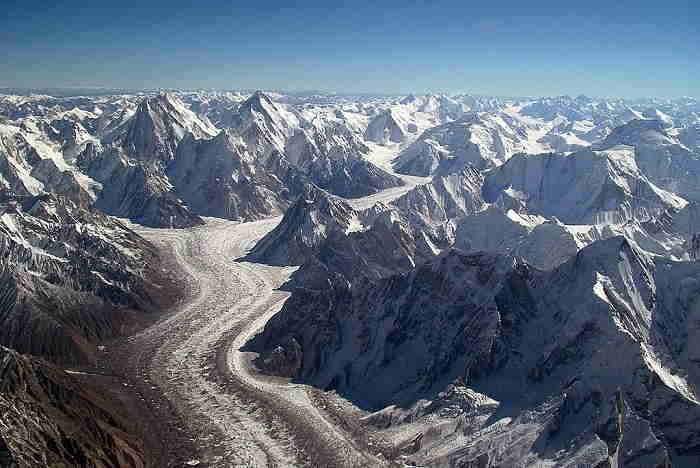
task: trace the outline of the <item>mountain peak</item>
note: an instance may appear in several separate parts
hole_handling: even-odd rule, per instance
[[[251,258],[277,264],[301,264],[312,256],[320,247],[332,232],[339,231],[346,233],[359,223],[355,210],[344,201],[311,184],[307,184],[303,188],[301,195],[295,203],[290,206],[279,225],[259,241],[251,252]]]
[[[597,150],[608,149],[620,145],[632,146],[645,145],[653,145],[674,144],[673,140],[666,132],[662,121],[654,119],[634,119],[623,125],[616,128],[601,142],[591,147]]]
[[[256,90],[241,106],[242,108],[247,109],[253,109],[259,112],[270,112],[267,108],[269,106],[275,109],[275,105],[270,97],[264,92],[260,90]]]
[[[204,120],[188,109],[178,97],[170,93],[162,93],[156,96],[145,98],[140,102],[135,113],[127,123],[126,132],[117,136],[130,155],[138,159],[157,159],[168,160],[172,159],[177,144],[184,138],[187,133],[191,133],[195,138],[208,138],[216,134],[217,130],[208,120]]]

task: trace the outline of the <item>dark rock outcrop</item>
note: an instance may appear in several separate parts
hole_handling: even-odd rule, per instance
[[[97,390],[79,382],[66,372],[41,360],[23,356],[7,348],[0,346],[0,463],[11,457],[18,468],[48,467],[65,468],[83,467],[90,468],[120,468],[125,467],[142,468],[148,465],[142,442],[131,434],[134,428]],[[3,466],[13,466],[11,462]]]

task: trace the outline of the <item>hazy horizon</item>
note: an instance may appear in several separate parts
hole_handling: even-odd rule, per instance
[[[38,95],[45,94],[54,97],[104,96],[113,95],[115,90],[127,94],[139,93],[150,94],[161,92],[190,93],[198,92],[251,94],[258,91],[266,93],[278,93],[282,95],[301,96],[317,94],[324,95],[335,95],[341,97],[359,97],[399,98],[412,95],[416,96],[439,95],[453,96],[466,95],[477,97],[489,97],[503,99],[530,99],[553,98],[566,96],[573,98],[580,96],[585,96],[592,99],[619,99],[632,102],[658,99],[663,100],[677,100],[686,98],[695,99],[700,99],[697,95],[683,95],[671,96],[649,95],[633,97],[626,97],[611,95],[594,95],[583,93],[579,93],[540,95],[521,95],[487,94],[472,92],[468,90],[449,92],[438,90],[428,90],[400,93],[364,91],[353,92],[336,90],[271,89],[259,88],[241,88],[169,87],[165,86],[161,87],[142,88],[97,86],[33,87],[7,86],[0,84],[0,94],[5,94],[2,90],[22,91],[21,95]],[[10,91],[9,95],[18,94]],[[82,93],[85,91],[92,91],[92,93]]]
[[[507,96],[591,95],[629,98],[699,96],[700,83],[690,78],[698,74],[698,6],[682,0],[667,1],[661,7],[650,1],[608,3],[594,0],[581,7],[562,6],[560,2],[542,1],[526,6],[511,0],[494,7],[486,5],[468,6],[456,1],[366,4],[340,4],[328,9],[325,3],[310,1],[296,9],[278,1],[234,6],[220,0],[195,7],[181,1],[140,3],[129,1],[112,7],[73,0],[51,6],[38,1],[10,3],[0,24],[0,38],[5,46],[0,87],[47,88],[95,87],[132,89],[181,88],[313,90],[361,94],[399,94],[435,92]]]

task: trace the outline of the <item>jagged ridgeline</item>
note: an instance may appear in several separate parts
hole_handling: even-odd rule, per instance
[[[359,210],[323,191],[309,192],[292,206],[277,227],[255,245],[249,259],[279,265],[301,265],[288,284],[293,295],[245,349],[259,353],[256,363],[261,370],[334,392],[370,413],[363,421],[396,442],[403,458],[418,466],[543,466],[638,467],[695,466],[700,460],[697,346],[698,264],[698,210],[693,187],[698,153],[692,142],[693,126],[675,124],[663,111],[639,111],[610,103],[605,111],[584,97],[532,103],[516,111],[472,113],[418,132],[404,106],[417,102],[415,97],[389,111],[376,112],[364,138],[387,147],[400,148],[393,168],[413,176],[432,176],[432,180],[387,203]]]
[[[112,398],[102,398],[95,383],[107,377],[63,372],[95,361],[101,345],[144,326],[177,297],[176,279],[162,274],[168,256],[129,228],[124,218],[149,227],[190,229],[192,247],[237,244],[220,233],[243,234],[247,222],[280,216],[280,224],[256,223],[246,235],[256,242],[239,271],[266,273],[230,292],[250,304],[245,313],[273,313],[256,293],[270,286],[265,278],[289,278],[290,297],[245,349],[260,352],[255,362],[263,371],[337,393],[354,407],[351,425],[392,447],[384,453],[406,466],[655,468],[700,466],[698,321],[700,230],[698,199],[700,104],[692,98],[635,101],[564,96],[534,99],[431,95],[399,97],[213,92],[175,92],[93,97],[0,96],[0,178],[0,459],[0,466],[147,466],[144,444]],[[205,398],[180,400],[188,390],[167,393],[186,415]],[[221,431],[215,416],[201,423],[204,431]],[[199,367],[188,360],[189,377],[198,376]],[[170,385],[153,377],[147,388]],[[237,223],[207,222],[207,216]],[[188,324],[202,336],[197,320]]]
[[[103,135],[100,140],[86,146],[77,159],[79,169],[104,185],[97,200],[97,206],[109,213],[156,227],[186,227],[203,223],[200,216],[213,216],[236,220],[249,221],[280,214],[299,196],[300,187],[306,181],[343,196],[358,197],[403,184],[401,180],[372,165],[362,157],[368,150],[361,140],[345,126],[333,120],[308,122],[297,112],[279,103],[274,103],[265,94],[258,92],[242,103],[227,121],[228,128],[217,130],[205,117],[193,114],[176,95],[166,94],[143,100],[129,119]]]
[[[85,363],[94,360],[97,343],[131,332],[146,323],[152,314],[175,299],[173,283],[164,277],[160,269],[161,257],[153,246],[121,223],[91,208],[80,207],[68,198],[46,194],[32,197],[12,198],[0,202],[0,284],[2,288],[0,314],[0,343],[20,352],[44,357],[57,362]]]
[[[422,436],[420,460],[444,466],[478,457],[514,466],[532,449],[547,459],[597,465],[615,459],[623,466],[664,466],[672,453],[689,459],[700,454],[700,408],[694,394],[700,372],[694,357],[697,332],[687,332],[695,321],[700,268],[696,263],[677,263],[644,253],[620,236],[594,243],[551,272],[538,271],[508,256],[481,252],[471,253],[450,250],[411,272],[352,287],[338,283],[322,291],[298,290],[250,346],[261,353],[258,363],[262,369],[335,391],[373,413],[367,421],[379,427],[399,426],[404,423],[440,425]],[[487,417],[503,422],[489,428],[490,437],[476,430]]]

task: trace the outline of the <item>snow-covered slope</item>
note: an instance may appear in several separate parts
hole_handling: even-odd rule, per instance
[[[514,128],[500,115],[469,114],[456,121],[447,123],[427,130],[413,143],[398,156],[394,164],[397,172],[411,175],[428,176],[439,170],[444,173],[460,169],[469,165],[482,169],[502,164],[513,154],[527,149],[527,133],[521,128]]]
[[[285,159],[318,186],[336,195],[351,198],[355,198],[375,193],[381,190],[404,185],[403,181],[381,169],[365,159],[369,149],[359,137],[345,123],[335,119],[318,118],[296,131],[286,143],[284,151]]]
[[[483,182],[483,176],[476,168],[470,166],[460,171],[445,175],[437,176],[428,184],[418,185],[408,192],[391,203],[409,217],[419,217],[425,225],[434,222],[440,222],[474,213],[482,209],[484,205],[481,193]]]
[[[357,212],[345,202],[312,185],[307,185],[299,198],[287,211],[278,226],[260,240],[249,254],[248,258],[255,261],[279,265],[300,265],[317,254],[322,244],[336,231],[343,234],[363,228]]]
[[[678,138],[682,144],[691,149],[697,152],[700,151],[700,124],[694,124],[696,125],[691,125],[680,130],[679,133]]]
[[[324,283],[329,275],[342,277],[344,281],[352,282],[365,278],[380,278],[398,271],[404,271],[432,257],[454,242],[454,219],[480,210],[485,206],[481,196],[482,177],[476,169],[468,168],[463,171],[434,179],[431,183],[417,186],[387,205],[379,203],[367,209],[355,210],[342,200],[312,186],[307,187],[304,194],[286,213],[279,225],[256,244],[248,258],[266,263],[303,266],[294,275],[294,284],[312,287]]]
[[[223,130],[214,138],[207,140],[199,140],[189,135],[179,144],[174,160],[168,167],[166,173],[175,193],[179,199],[183,200],[191,210],[199,215],[238,220],[253,220],[280,214],[286,209],[293,197],[288,187],[284,184],[285,176],[289,169],[282,167],[275,171],[259,166],[240,136],[231,130]]]
[[[675,193],[689,200],[700,200],[700,187],[698,180],[700,173],[700,154],[692,151],[666,130],[662,121],[658,120],[633,120],[626,125],[616,128],[607,138],[595,145],[596,148],[605,149],[620,145],[627,145],[633,147],[637,166],[644,175],[658,186]],[[687,133],[683,136],[687,139]]]
[[[76,160],[77,165],[88,175],[103,184],[96,205],[109,214],[131,219],[149,226],[163,226],[184,227],[202,224],[202,220],[189,209],[173,192],[173,187],[166,174],[167,167],[174,159],[178,145],[187,134],[200,138],[211,138],[217,131],[207,120],[201,119],[185,107],[175,95],[161,94],[155,97],[143,99],[134,114],[116,129],[102,137],[102,141],[88,144]]]
[[[49,192],[67,196],[77,203],[84,205],[92,203],[100,186],[97,182],[84,175],[70,160],[67,161],[59,146],[46,137],[37,126],[25,122],[20,127],[12,125],[0,125],[0,184],[4,190],[9,190],[19,195],[28,196]]]
[[[179,98],[172,94],[165,93],[152,98],[142,100],[135,113],[122,128],[118,129],[115,133],[106,138],[106,143],[112,143],[121,148],[130,159],[150,161],[172,161],[178,143],[189,133],[198,138],[208,138],[214,136],[218,131],[207,119],[195,114],[186,107]]]
[[[483,193],[486,201],[508,208],[548,217],[554,216],[569,224],[590,224],[635,219],[644,220],[668,208],[681,208],[687,202],[680,197],[658,187],[648,180],[636,165],[633,149],[625,147],[614,147],[604,151],[583,150],[569,155],[561,154],[545,154],[537,155],[517,154],[503,165],[486,173]]]
[[[265,353],[285,343],[297,342],[301,356],[295,376],[320,387],[334,389],[360,406],[382,410],[368,419],[406,446],[406,458],[419,465],[447,466],[479,459],[482,467],[558,465],[569,461],[594,467],[605,462],[628,466],[656,466],[675,459],[700,454],[700,440],[697,436],[700,407],[696,394],[698,366],[692,358],[691,302],[700,273],[696,264],[652,258],[619,237],[596,242],[551,273],[537,273],[521,263],[497,254],[446,252],[434,262],[375,284],[349,290],[340,286],[324,291],[298,291],[252,344]]]
[[[254,342],[261,367],[340,394],[370,413],[361,421],[343,419],[385,441],[394,462],[407,466],[530,467],[553,466],[632,467],[692,466],[700,458],[696,311],[700,236],[698,125],[700,105],[694,98],[631,100],[587,97],[501,98],[468,95],[357,96],[315,93],[181,91],[88,97],[0,96],[0,272],[3,284],[0,344],[59,360],[87,362],[95,356],[95,343],[131,330],[172,291],[162,275],[154,248],[104,212],[151,226],[185,228],[203,224],[203,216],[242,221],[234,229],[259,241],[244,260],[296,268],[287,286],[292,296]],[[230,292],[250,314],[274,312],[255,292],[264,275],[248,278],[246,261],[239,264],[241,288]],[[270,233],[259,239],[260,226],[244,222],[279,216],[263,222]],[[210,225],[191,231],[192,236],[208,236]],[[204,406],[216,416],[223,409],[215,402]],[[307,391],[291,382],[287,388],[300,395]],[[189,377],[199,375],[199,365],[191,362]],[[3,433],[0,437],[0,461],[6,451]]]

